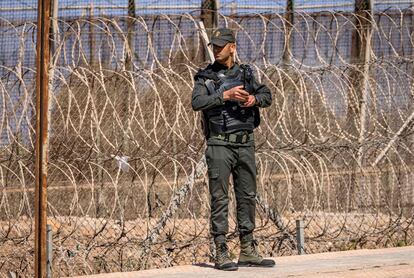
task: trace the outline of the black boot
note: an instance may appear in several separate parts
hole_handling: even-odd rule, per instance
[[[229,271],[234,271],[238,270],[238,268],[237,264],[230,259],[228,252],[228,248],[226,243],[224,242],[218,242],[220,243],[216,243],[216,253],[215,268],[220,270]]]
[[[246,266],[267,267],[271,267],[275,266],[275,261],[271,259],[264,259],[258,252],[257,247],[258,243],[257,241],[253,239],[253,235],[251,234],[247,234],[249,235],[242,236],[241,239],[241,247],[239,259],[238,264],[238,266]]]

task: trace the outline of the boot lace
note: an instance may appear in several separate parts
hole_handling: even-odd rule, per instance
[[[251,243],[252,255],[259,257],[263,257],[259,254],[258,249],[258,241],[256,240],[252,240]]]
[[[228,255],[228,248],[226,244],[220,244],[219,246],[218,244],[216,255],[217,255],[217,259],[218,261],[222,261],[226,260],[229,256]]]

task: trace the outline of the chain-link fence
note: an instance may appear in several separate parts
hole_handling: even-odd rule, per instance
[[[209,213],[209,196],[203,156],[205,147],[199,123],[200,115],[191,110],[190,100],[194,72],[207,64],[198,22],[206,19],[199,1],[67,1],[60,1],[52,26],[50,137],[48,184],[48,222],[53,228],[53,271],[56,276],[144,269],[210,260]],[[215,25],[231,27],[237,34],[239,61],[252,64],[259,79],[272,89],[274,104],[263,111],[261,125],[255,132],[258,170],[257,231],[261,250],[267,257],[296,254],[295,220],[303,218],[305,225],[306,253],[407,245],[413,243],[414,166],[413,161],[414,15],[411,1],[375,1],[373,18],[365,11],[355,11],[354,1],[297,1],[287,10],[285,1],[220,1]],[[22,276],[31,276],[33,272],[34,124],[36,17],[37,1],[7,1],[0,3],[0,77],[0,160],[0,276],[12,271]],[[230,244],[232,256],[238,253],[234,195],[230,192]]]

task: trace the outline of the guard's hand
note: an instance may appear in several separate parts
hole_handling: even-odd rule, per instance
[[[240,104],[241,107],[251,107],[255,105],[256,103],[256,99],[254,95],[249,95],[248,98],[249,99],[245,102]]]
[[[223,92],[223,97],[224,101],[230,100],[234,100],[239,101],[243,103],[248,101],[249,97],[249,93],[248,92],[244,90],[242,85],[231,88],[231,89],[228,90]]]

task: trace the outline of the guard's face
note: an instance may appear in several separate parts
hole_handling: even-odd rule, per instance
[[[219,62],[224,62],[234,55],[236,47],[235,43],[227,43],[226,45],[222,47],[215,45],[213,45],[213,52],[215,60]]]

